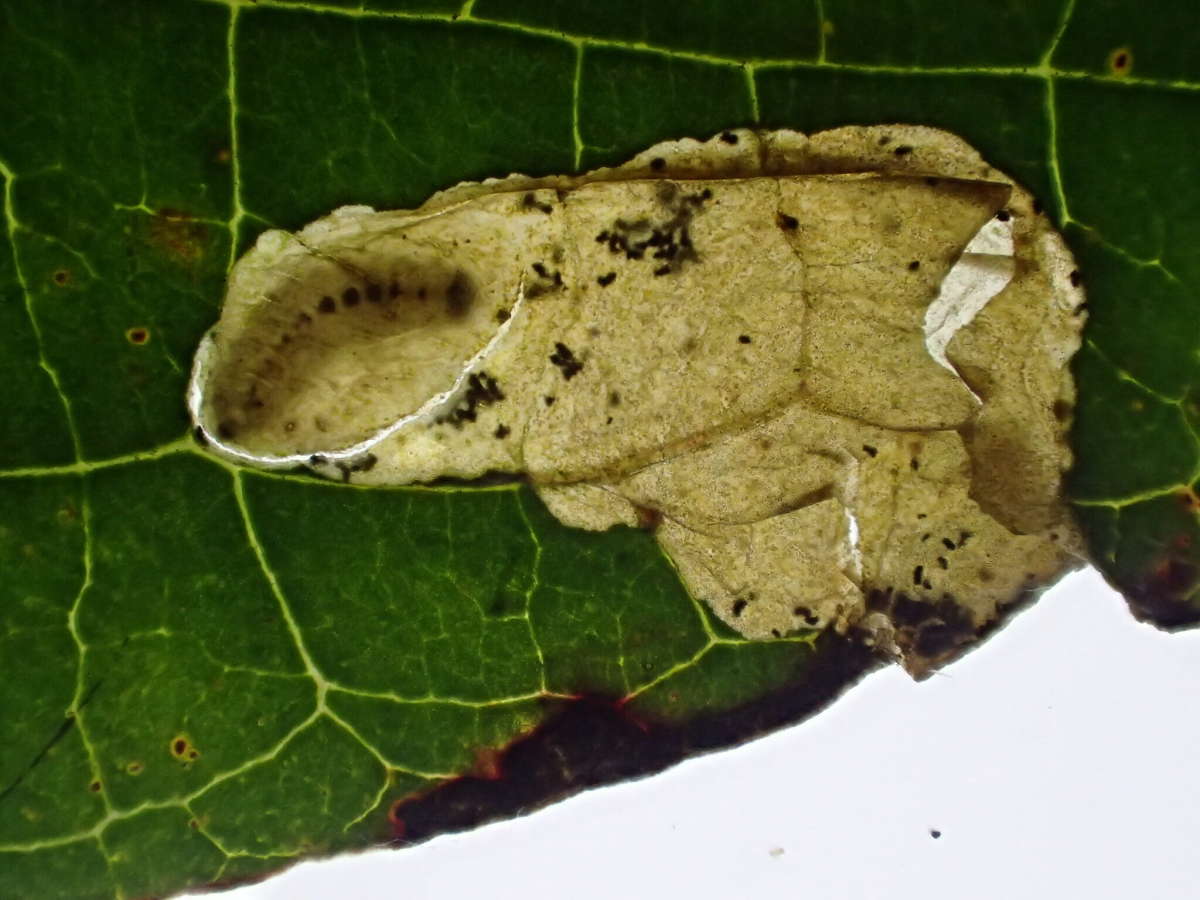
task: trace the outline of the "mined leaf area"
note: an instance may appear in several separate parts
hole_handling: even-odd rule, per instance
[[[140,898],[258,877],[307,855],[419,837],[505,815],[588,785],[659,768],[689,753],[736,742],[809,713],[870,664],[843,646],[807,635],[749,643],[717,624],[687,595],[648,535],[630,528],[595,535],[562,528],[523,487],[365,490],[234,470],[201,455],[189,437],[183,395],[191,353],[216,315],[228,266],[267,227],[294,229],[346,202],[405,209],[449,184],[519,171],[539,176],[617,163],[658,140],[743,125],[817,130],[861,122],[913,121],[952,130],[1029,188],[1069,239],[1089,295],[1089,326],[1077,361],[1072,496],[1097,562],[1147,618],[1178,625],[1197,618],[1197,377],[1194,149],[1200,139],[1200,76],[1193,17],[1178,2],[1004,3],[807,3],[602,4],[507,0],[452,3],[139,2],[0,4],[1,331],[0,454],[0,721],[0,895]]]

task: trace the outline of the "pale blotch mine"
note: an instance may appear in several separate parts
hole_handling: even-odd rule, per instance
[[[269,230],[233,269],[220,320],[198,350],[187,401],[199,433],[213,453],[262,469],[305,466],[323,476],[379,486],[522,472],[559,520],[579,528],[651,527],[689,591],[745,637],[764,638],[824,627],[860,635],[921,675],[957,652],[1017,602],[1078,563],[1079,537],[1061,493],[1074,389],[1066,363],[1079,345],[1083,300],[1074,261],[1030,196],[954,135],[914,125],[841,128],[808,137],[797,132],[734,130],[706,140],[659,143],[622,166],[577,176],[513,177],[451,187],[410,212],[344,207],[293,234]]]

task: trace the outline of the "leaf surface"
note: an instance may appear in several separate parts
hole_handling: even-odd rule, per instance
[[[345,202],[404,208],[453,183],[517,171],[545,175],[616,163],[655,141],[750,123],[812,131],[848,123],[915,122],[954,130],[1033,191],[1064,230],[1087,282],[1091,320],[1075,368],[1079,384],[1072,493],[1097,563],[1145,617],[1170,625],[1197,619],[1198,342],[1195,324],[1200,228],[1191,162],[1200,134],[1200,54],[1191,13],[1173,0],[1070,3],[851,2],[658,4],[509,0],[451,3],[121,2],[104,7],[65,0],[47,4],[0,3],[0,170],[5,198],[0,253],[0,422],[0,558],[5,576],[0,609],[0,895],[149,896],[258,877],[302,857],[474,825],[591,785],[661,768],[689,754],[739,741],[812,712],[873,663],[828,635],[749,643],[728,632],[687,595],[648,534],[623,529],[596,535],[562,528],[524,487],[365,490],[230,470],[201,455],[188,436],[183,391],[192,352],[217,312],[228,265],[265,227],[296,228]]]

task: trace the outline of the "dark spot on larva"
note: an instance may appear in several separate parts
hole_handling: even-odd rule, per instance
[[[1082,276],[1079,270],[1073,270],[1069,275],[1069,279],[1072,286],[1079,287],[1082,282]]]
[[[389,286],[388,292],[389,298],[394,299],[403,293],[403,289],[397,280],[392,280]]]
[[[336,303],[332,296],[324,296],[319,302],[316,309],[321,313],[328,314],[336,312]]]
[[[473,286],[466,273],[460,270],[456,272],[446,291],[446,312],[452,318],[461,318],[468,312],[473,302],[474,296]]]
[[[55,284],[59,286],[64,286],[71,282],[71,273],[65,269],[60,269],[52,272],[52,279]]]
[[[148,342],[150,335],[148,329],[141,327],[135,327],[127,330],[125,334],[126,338],[131,344],[138,345],[143,345]]]
[[[550,407],[555,403],[556,397],[547,395],[543,398],[545,406]]]
[[[555,352],[549,356],[549,360],[560,369],[565,380],[569,380],[583,369],[583,363],[577,360],[571,350],[561,342],[555,342]]]
[[[869,456],[873,458],[877,456],[878,451],[876,447],[870,445],[862,444],[862,450]]]
[[[342,294],[342,302],[347,307],[355,307],[360,301],[361,297],[360,293],[356,287],[347,287]]]
[[[1069,402],[1060,399],[1055,401],[1052,405],[1052,412],[1057,421],[1063,422],[1068,419],[1073,408]]]
[[[373,303],[380,303],[383,298],[383,291],[380,284],[373,282],[368,282],[365,287],[365,293],[367,301]]]
[[[418,288],[417,295],[418,300],[426,300],[428,293],[427,289],[424,285]]]
[[[747,335],[743,334],[738,336],[738,342],[742,344],[750,344],[753,340]]]
[[[322,454],[314,454],[309,456],[309,464],[312,466],[317,466],[326,464],[327,460]]]
[[[620,393],[614,390],[609,393],[608,400],[608,406],[615,407],[620,405],[621,399]]]
[[[944,570],[948,569],[948,561],[946,557],[942,556],[938,556],[936,561],[940,568]]]
[[[192,431],[193,437],[197,444],[203,447],[208,444],[208,440],[203,430],[200,426],[196,426]]]
[[[771,635],[775,638],[781,638],[781,632],[777,629],[773,628],[771,631]]]
[[[705,188],[700,192],[699,199],[702,201],[707,201],[713,198],[713,193],[711,189]]]
[[[943,546],[947,549],[952,551],[956,549],[956,545],[951,539],[947,538],[943,538],[942,541]]]
[[[611,271],[606,274],[598,277],[597,282],[601,287],[606,287],[614,282],[617,276],[615,271]]]
[[[938,186],[940,183],[940,179],[936,177],[932,176],[927,176],[925,179],[925,183],[929,186],[934,187]]]
[[[503,323],[509,320],[511,315],[508,309],[499,309],[495,315],[495,320],[499,323]]]
[[[610,425],[612,424],[614,420],[612,416],[608,416],[605,423],[606,425]]]
[[[791,231],[798,229],[799,224],[799,220],[795,217],[781,211],[776,213],[776,223],[781,229]]]
[[[672,270],[670,264],[665,264],[655,269],[653,273],[656,276],[663,276],[669,274]]]
[[[1032,210],[1036,215],[1043,214],[1044,208],[1040,200],[1034,197],[1031,204]]]
[[[985,583],[993,581],[995,576],[989,568],[985,567],[981,567],[977,573],[979,580]]]
[[[666,165],[666,160],[661,157],[656,157],[650,160],[650,169],[657,172],[663,170]]]
[[[878,146],[885,146],[890,143],[892,139],[890,135],[885,134],[878,139]]]
[[[893,150],[893,154],[899,157],[908,155],[912,153],[914,148],[908,145],[902,145],[897,147]]]
[[[505,424],[499,424],[493,432],[494,437],[498,439],[504,439],[511,433],[511,429]]]
[[[229,421],[223,421],[218,423],[217,430],[218,436],[224,440],[230,440],[236,435],[236,429]]]
[[[920,465],[917,458],[914,457],[910,459],[910,468],[914,471],[919,470]]]
[[[967,543],[974,535],[974,533],[968,530],[960,530],[958,540],[958,547],[960,548],[964,547]]]
[[[923,582],[923,566],[918,565],[914,568],[913,577],[913,583],[917,586],[921,586]]]
[[[748,604],[747,600],[743,598],[738,598],[733,602],[731,609],[731,613],[733,617],[740,617],[740,616]]]
[[[917,271],[920,267],[920,260],[913,260],[908,263],[907,267],[909,271]]]
[[[996,213],[995,218],[1001,222],[1008,222],[1011,218],[1011,214],[1006,210],[1001,210]]]
[[[730,131],[724,131],[720,136],[720,140],[725,143],[730,145],[734,145],[738,144],[739,139],[737,135]]]

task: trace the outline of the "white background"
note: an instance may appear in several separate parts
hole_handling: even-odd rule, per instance
[[[919,685],[895,667],[873,674],[813,719],[735,749],[691,760],[655,777],[589,792],[527,817],[400,851],[380,851],[295,867],[279,877],[222,895],[233,900],[308,900],[312,898],[486,898],[490,900],[653,898],[904,898],[1150,900],[1200,897],[1200,633],[1165,635],[1136,622],[1093,570],[1069,576],[978,650]]]

